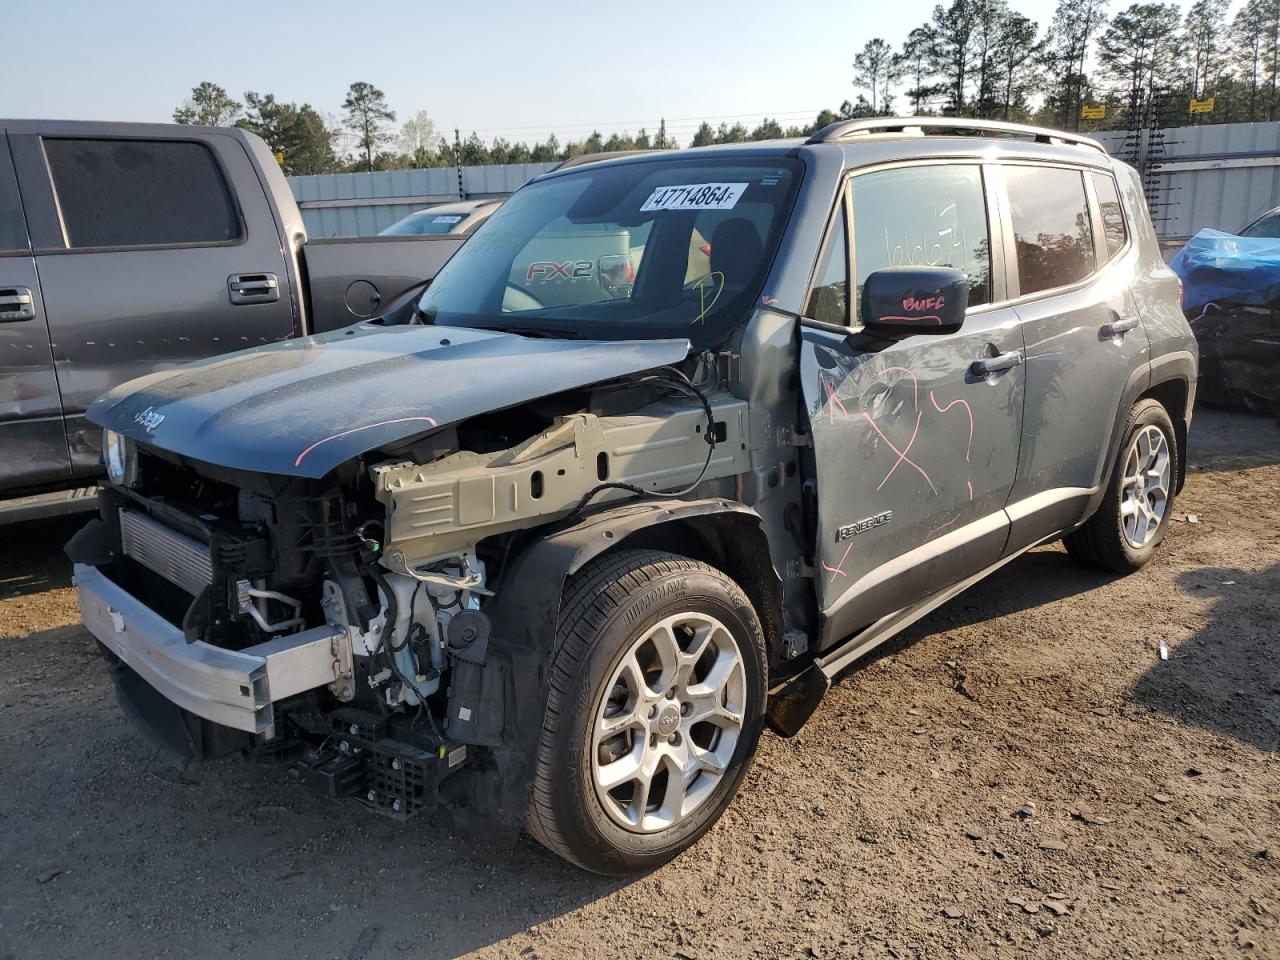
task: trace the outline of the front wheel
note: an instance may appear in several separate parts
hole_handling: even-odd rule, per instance
[[[1126,420],[1124,440],[1103,501],[1095,515],[1079,529],[1064,538],[1067,550],[1077,560],[1118,573],[1133,572],[1148,562],[1165,535],[1171,518],[1175,494],[1178,457],[1176,433],[1165,407],[1153,398],[1136,403]]]
[[[729,577],[705,564],[660,551],[624,550],[596,559],[574,576],[565,592],[527,824],[530,833],[550,850],[592,872],[619,875],[660,866],[693,844],[716,820],[731,801],[748,766],[762,728],[766,695],[765,643],[759,620],[749,600]]]

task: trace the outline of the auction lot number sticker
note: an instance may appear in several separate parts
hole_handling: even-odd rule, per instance
[[[748,185],[744,182],[729,183],[709,183],[662,186],[655,189],[641,207],[640,212],[675,210],[729,210],[735,207]]]

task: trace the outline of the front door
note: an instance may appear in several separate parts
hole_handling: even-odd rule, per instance
[[[814,447],[817,518],[816,576],[824,623],[821,642],[824,649],[879,618],[975,573],[1000,558],[1009,529],[1004,507],[1016,473],[1023,404],[1020,327],[1014,310],[991,305],[1004,297],[1000,245],[991,243],[993,224],[980,165],[922,163],[871,171],[853,177],[850,190],[854,282],[849,332],[833,325],[843,304],[832,245],[843,246],[845,229],[837,217],[807,313],[822,324],[803,324],[801,370]],[[970,308],[960,332],[884,340],[857,331],[856,307],[862,283],[872,271],[885,267],[923,264],[963,268],[970,277]],[[1006,361],[985,374],[974,366],[998,357]]]
[[[29,244],[25,217],[4,130],[0,130],[0,493],[60,481],[70,476],[67,446],[45,312],[38,277]]]

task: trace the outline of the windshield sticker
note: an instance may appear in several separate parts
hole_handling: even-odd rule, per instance
[[[640,212],[675,210],[730,210],[735,207],[748,185],[742,182],[732,183],[710,183],[662,186],[655,189],[640,208]]]
[[[438,223],[455,224],[460,222],[464,218],[459,215],[438,215],[433,218],[432,223]]]

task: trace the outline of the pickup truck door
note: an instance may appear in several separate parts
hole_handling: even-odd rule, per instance
[[[922,263],[963,268],[971,277],[971,307],[959,332],[883,339],[856,332],[856,310],[848,310],[854,329],[838,324],[846,296],[826,285],[841,257],[828,257],[833,245],[842,250],[847,230],[836,217],[801,332],[801,378],[813,442],[817,529],[814,571],[823,622],[819,647],[826,650],[864,626],[955,583],[1000,560],[1010,526],[1004,507],[1015,478],[1022,417],[1021,331],[1015,311],[997,304],[1004,298],[1003,261],[995,202],[984,195],[982,167],[951,162],[945,165],[912,164],[856,175],[851,186],[854,285],[855,299],[867,274],[883,267]]]
[[[270,201],[245,143],[234,132],[200,131],[156,134],[156,127],[125,128],[108,138],[86,125],[31,122],[9,130],[42,288],[73,473],[80,475],[98,471],[100,433],[81,416],[93,399],[120,382],[198,359],[293,336],[297,332],[298,310],[285,262],[285,248]]]
[[[38,275],[30,248],[24,212],[4,130],[0,128],[0,491],[55,482],[70,476],[66,438]]]

